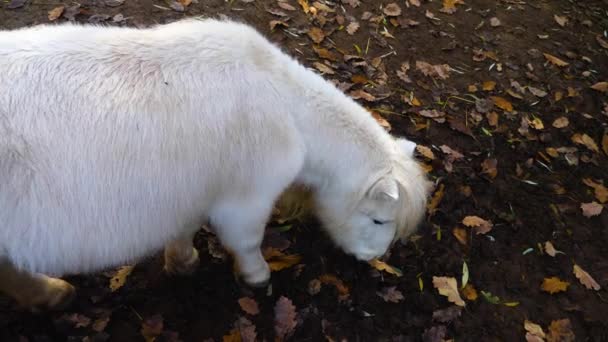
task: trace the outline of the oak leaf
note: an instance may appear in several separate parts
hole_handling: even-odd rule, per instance
[[[542,290],[551,294],[566,291],[569,285],[569,283],[563,281],[556,277],[552,277],[550,278],[546,278],[544,279],[542,285],[541,283],[541,288]]]
[[[293,304],[291,300],[283,296],[281,296],[277,302],[274,309],[275,315],[275,326],[274,328],[277,339],[280,341],[287,340],[294,331],[297,324],[297,317],[296,308]]]

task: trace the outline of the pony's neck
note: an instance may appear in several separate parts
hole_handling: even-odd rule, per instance
[[[287,78],[297,80],[290,84],[297,84],[297,90],[300,97],[301,105],[296,107],[292,113],[307,150],[307,157],[303,169],[298,178],[299,182],[318,190],[326,190],[345,186],[350,189],[360,187],[374,178],[378,178],[390,171],[393,144],[390,136],[365,109],[348,97],[333,85],[315,73],[293,61],[287,65]]]

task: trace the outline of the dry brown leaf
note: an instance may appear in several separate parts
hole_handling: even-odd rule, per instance
[[[123,287],[126,282],[126,280],[129,275],[133,270],[134,266],[122,266],[117,270],[115,274],[110,280],[109,288],[110,288],[112,292],[114,292],[122,287]]]
[[[233,328],[235,329],[230,330],[229,334],[222,337],[222,342],[242,342],[240,331],[239,332],[238,328]]]
[[[335,72],[332,68],[325,64],[320,62],[314,62],[313,65],[317,70],[323,74],[333,75]]]
[[[440,184],[437,190],[433,195],[432,198],[427,205],[427,210],[430,216],[431,215],[436,212],[436,210],[444,195],[444,188],[445,188],[444,184]]]
[[[259,309],[258,304],[254,299],[247,297],[243,297],[238,300],[238,302],[242,310],[248,314],[252,315],[256,315],[259,313]]]
[[[333,61],[337,61],[341,59],[340,58],[338,54],[329,50],[325,48],[320,47],[316,45],[313,45],[313,49],[316,54],[321,58]]]
[[[493,225],[491,221],[485,220],[477,216],[467,216],[462,220],[462,224],[463,224],[468,227],[473,228],[476,232],[476,234],[485,234],[490,231],[492,230]]]
[[[469,283],[462,289],[462,292],[466,299],[471,301],[475,301],[478,297],[478,294],[476,290],[473,285]]]
[[[603,209],[603,207],[601,204],[594,201],[595,202],[587,203],[582,203],[580,207],[584,216],[588,218],[600,215]]]
[[[421,155],[428,159],[433,160],[435,159],[435,156],[431,149],[429,147],[422,145],[417,145],[416,148],[417,152]]]
[[[297,324],[297,319],[296,308],[293,304],[291,300],[283,296],[281,296],[277,302],[274,309],[275,315],[275,326],[274,328],[276,336],[280,341],[287,340],[294,331]]]
[[[392,130],[391,129],[391,126],[389,122],[383,117],[378,113],[374,111],[372,111],[371,114],[374,119],[384,128],[388,131]]]
[[[497,27],[501,26],[501,22],[497,17],[494,17],[490,18],[490,26],[493,27]]]
[[[512,112],[513,111],[513,107],[511,103],[509,101],[502,97],[496,96],[491,96],[491,98],[495,105],[500,108],[508,112]]]
[[[319,280],[321,283],[335,286],[338,291],[339,297],[340,300],[344,300],[348,298],[349,296],[349,288],[339,279],[335,276],[331,274],[324,274],[319,277]]]
[[[589,178],[583,178],[583,183],[590,187],[594,189],[594,193],[596,198],[600,203],[604,203],[608,202],[608,188],[607,188],[601,183],[597,183],[592,180]]]
[[[574,143],[583,145],[593,152],[599,152],[599,148],[598,146],[592,138],[586,134],[575,133],[571,138],[571,139]]]
[[[601,47],[605,49],[608,49],[608,41],[604,40],[601,35],[596,35],[596,40]]]
[[[498,126],[499,116],[496,112],[493,111],[486,114],[486,117],[490,126],[494,127]]]
[[[482,173],[486,174],[492,179],[496,178],[497,174],[498,174],[497,165],[498,162],[497,159],[487,159],[483,161],[481,165],[482,167]]]
[[[402,271],[397,268],[386,263],[378,259],[374,259],[368,262],[371,266],[380,271],[384,271],[390,274],[392,274],[398,277],[400,277],[403,275]]]
[[[463,4],[463,1],[461,0],[443,0],[443,6],[440,10],[440,12],[446,13],[448,14],[452,14],[456,12],[456,4]]]
[[[286,22],[281,20],[272,20],[269,22],[270,30],[272,31],[278,26],[290,27],[288,26],[290,25]]]
[[[54,8],[48,12],[48,17],[49,21],[54,21],[56,20],[62,15],[65,8],[65,6],[59,6]]]
[[[562,27],[563,27],[567,24],[568,20],[568,18],[564,16],[554,15],[554,18],[557,23]]]
[[[605,93],[608,92],[608,82],[598,82],[591,86],[591,89],[601,92]]]
[[[569,124],[569,119],[566,117],[558,117],[552,124],[552,126],[556,128],[564,128],[568,126]]]
[[[271,271],[279,271],[284,269],[289,268],[297,264],[302,260],[301,256],[296,254],[292,255],[286,255],[279,250],[271,247],[268,247],[263,252],[264,258],[267,262],[269,266]]]
[[[556,102],[559,102],[563,97],[563,92],[561,91],[556,91],[554,95],[554,98]]]
[[[163,319],[161,315],[155,315],[142,321],[141,331],[140,329],[141,334],[147,342],[151,342],[155,341],[158,336],[162,334],[164,328],[164,324]]]
[[[410,4],[417,7],[421,7],[419,6],[421,5],[419,0],[406,0],[409,1]]]
[[[352,91],[349,93],[350,97],[356,100],[359,99],[363,99],[367,101],[372,102],[376,101],[376,100],[375,96],[372,95],[361,89],[357,89],[357,90]]]
[[[346,30],[349,35],[352,35],[359,29],[360,25],[358,22],[354,21],[347,25]]]
[[[545,97],[548,93],[545,91],[536,87],[528,86],[527,88],[529,92],[533,94],[535,96],[541,98]]]
[[[432,110],[421,110],[417,113],[421,116],[428,118],[430,118],[439,123],[441,123],[445,122],[445,115],[447,115],[443,112],[438,111],[434,109],[430,109]]]
[[[495,81],[484,81],[482,85],[482,89],[485,91],[491,91],[495,89],[496,83]]]
[[[399,5],[395,3],[390,3],[384,7],[383,12],[386,15],[390,17],[391,16],[397,16],[401,15],[402,11]]]
[[[452,321],[460,316],[462,311],[462,308],[458,306],[451,306],[447,308],[434,311],[432,316],[434,321],[442,322],[443,323],[447,323],[452,322]]]
[[[459,293],[456,279],[452,277],[441,277],[433,276],[433,283],[434,287],[438,290],[441,295],[446,296],[449,301],[459,306],[463,307],[467,304],[461,298]]]
[[[573,267],[573,272],[577,279],[588,289],[592,289],[596,291],[600,291],[601,287],[588,273],[575,263]]]
[[[241,316],[235,323],[235,328],[237,328],[240,334],[241,342],[255,342],[257,339],[257,334],[255,325],[246,318]]]
[[[281,8],[288,11],[294,11],[297,9],[288,3],[284,2],[278,2],[277,5]]]
[[[544,245],[544,249],[547,254],[552,257],[555,257],[557,251],[556,250],[553,245],[550,241],[546,241]]]
[[[572,330],[570,319],[564,319],[552,321],[548,329],[547,342],[575,342],[575,336]]]
[[[552,277],[550,278],[546,278],[544,279],[542,284],[541,285],[541,290],[542,290],[551,294],[566,291],[569,285],[569,283],[563,281],[556,277]]]
[[[606,132],[603,137],[602,140],[602,148],[605,154],[608,155],[608,132]]]
[[[313,41],[314,42],[318,44],[322,42],[324,40],[325,36],[325,34],[321,28],[315,27],[311,27],[307,34]]]
[[[434,77],[438,77],[442,79],[446,79],[449,77],[450,67],[448,64],[441,64],[433,65],[429,63],[422,61],[416,61],[416,69],[422,72],[426,76]]]
[[[569,63],[562,60],[552,55],[547,53],[543,53],[543,54],[548,61],[553,64],[557,66],[562,67],[569,65]]]
[[[461,244],[466,246],[468,242],[467,231],[466,229],[455,227],[452,231],[453,236],[458,240]]]
[[[396,286],[392,286],[384,289],[380,292],[377,292],[377,295],[384,299],[387,302],[398,303],[404,299],[403,295],[400,291],[396,289]]]
[[[526,320],[525,319],[524,325],[524,329],[529,333],[542,339],[544,339],[546,335],[541,326],[530,321]]]

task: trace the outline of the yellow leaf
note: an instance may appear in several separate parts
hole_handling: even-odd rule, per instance
[[[298,3],[302,8],[304,12],[304,13],[308,14],[310,10],[310,7],[308,3],[308,0],[298,0]]]
[[[556,102],[559,102],[563,97],[563,92],[561,91],[556,91],[554,95],[554,98]]]
[[[588,289],[592,289],[598,291],[601,289],[601,286],[585,271],[579,266],[575,264],[573,267],[573,272],[577,279]]]
[[[324,284],[327,284],[335,286],[338,291],[340,300],[344,300],[348,298],[349,294],[349,288],[339,279],[335,276],[331,274],[324,274],[319,277],[319,281]]]
[[[586,134],[575,133],[571,138],[572,141],[577,144],[581,144],[585,146],[590,150],[594,152],[599,152],[599,148],[598,146],[592,138]]]
[[[119,268],[114,276],[110,279],[110,283],[109,286],[112,292],[114,292],[120,288],[124,285],[128,276],[132,271],[134,267],[135,266],[124,266]]]
[[[315,27],[313,27],[308,31],[308,35],[313,41],[314,42],[318,44],[320,43],[324,40],[325,36],[325,34],[321,28]]]
[[[562,60],[550,54],[546,53],[544,53],[545,58],[551,63],[557,66],[561,67],[569,65],[569,63]]]
[[[429,214],[433,214],[441,201],[444,195],[444,184],[440,184],[438,189],[434,194],[431,200],[427,205],[427,209]]]
[[[453,236],[463,245],[467,245],[467,230],[465,229],[459,228],[457,227],[452,230],[452,232]]]
[[[267,261],[271,271],[279,271],[284,269],[289,268],[297,264],[302,260],[301,256],[296,254],[292,255],[285,255],[280,251],[274,248],[268,248],[263,251],[264,259]]]
[[[416,149],[420,154],[428,159],[432,160],[436,159],[435,158],[434,154],[430,148],[422,145],[418,145],[417,144]]]
[[[478,294],[476,290],[472,284],[467,284],[462,290],[463,295],[464,295],[467,300],[474,301],[478,298]]]
[[[384,271],[390,274],[392,274],[398,277],[400,277],[403,275],[402,271],[384,262],[377,259],[375,259],[368,262],[373,267],[380,271]]]
[[[438,290],[440,295],[446,296],[449,301],[459,306],[463,307],[466,305],[460,296],[458,289],[457,282],[455,278],[451,277],[439,277],[433,276],[433,283],[434,287]]]
[[[599,82],[591,86],[591,89],[593,89],[597,91],[604,92],[604,93],[608,92],[608,82]]]
[[[597,200],[601,203],[605,203],[608,202],[608,188],[607,188],[601,183],[597,183],[592,180],[589,178],[584,178],[583,181],[584,184],[594,189],[595,196]]]
[[[496,96],[492,96],[491,98],[496,106],[508,112],[512,112],[513,111],[513,107],[511,103],[507,100],[501,97]]]
[[[544,129],[544,124],[540,118],[536,117],[534,117],[530,122],[530,126],[537,130],[541,130]]]
[[[378,113],[374,111],[372,111],[371,114],[378,123],[384,128],[388,131],[390,131],[392,127],[388,121]]]
[[[473,93],[478,91],[478,89],[476,85],[469,85],[468,88],[468,92]]]
[[[552,124],[553,127],[558,128],[558,129],[567,127],[569,124],[569,119],[566,117],[562,117],[564,116],[557,118]]]
[[[556,277],[552,277],[550,278],[546,278],[544,279],[542,284],[541,285],[541,290],[542,290],[551,294],[566,291],[570,283],[562,281],[558,278]]]
[[[48,17],[49,21],[54,21],[60,17],[63,14],[65,6],[59,6],[54,8],[48,12]]]
[[[415,106],[421,106],[422,104],[420,100],[415,97],[412,97],[411,102],[412,105]]]
[[[491,91],[495,89],[496,83],[497,82],[491,81],[485,81],[484,83],[483,81],[482,89],[485,91]]]

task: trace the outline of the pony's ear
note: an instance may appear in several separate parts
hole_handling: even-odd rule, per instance
[[[417,145],[415,143],[404,138],[400,138],[396,140],[396,141],[398,145],[403,152],[405,154],[409,156],[413,156],[414,154],[415,149]]]
[[[389,178],[382,178],[373,185],[368,192],[368,196],[373,199],[380,200],[397,201],[399,198],[399,187],[396,180]]]

